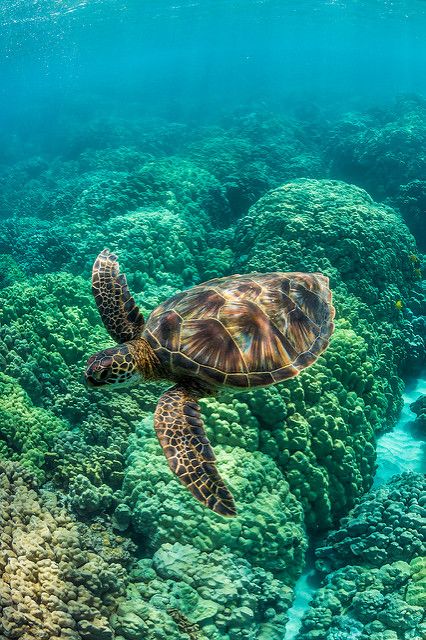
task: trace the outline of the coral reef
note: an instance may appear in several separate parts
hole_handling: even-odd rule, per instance
[[[41,491],[33,477],[26,471],[14,463],[0,463],[0,637],[5,638],[24,638],[28,640],[113,640],[114,632],[108,621],[117,607],[116,598],[125,593],[133,548],[100,526],[95,530],[75,521],[59,504],[55,495],[46,491]]]
[[[327,148],[331,163],[330,172],[331,176],[352,182],[365,188],[374,197],[379,198],[390,197],[397,193],[400,186],[425,176],[426,162],[422,150],[426,141],[426,100],[418,96],[403,96],[388,108],[372,110],[368,113],[348,113],[337,122],[330,134]]]
[[[400,211],[412,233],[416,237],[419,248],[424,253],[426,249],[426,180],[414,180],[406,184],[400,185],[397,193],[390,201],[392,205],[396,207]]]
[[[325,545],[321,546],[317,549],[318,566],[324,574],[346,565],[359,565],[371,567],[378,567],[400,560],[408,562],[425,551],[426,538],[423,526],[426,513],[424,502],[426,487],[426,478],[419,474],[407,473],[396,477],[389,483],[363,497],[359,504],[353,509],[349,516],[341,520],[339,530],[329,534]]]
[[[132,583],[127,592],[127,599],[122,601],[111,621],[119,636],[129,640],[135,640],[141,633],[146,640],[162,639],[178,640],[189,635],[190,640],[231,640],[239,638],[258,638],[262,640],[280,640],[283,636],[286,619],[285,612],[289,605],[291,590],[263,569],[251,566],[249,562],[225,550],[201,551],[191,545],[176,542],[163,544],[153,555],[152,559],[140,560],[131,574]]]
[[[359,504],[341,523],[341,528],[329,534],[324,544],[317,549],[318,567],[325,577],[325,582],[315,596],[302,622],[302,629],[298,637],[301,640],[325,640],[331,638],[347,640],[355,636],[363,640],[404,640],[408,638],[422,638],[426,632],[425,597],[426,540],[424,528],[426,485],[425,477],[420,474],[403,474],[394,478],[386,485],[362,498]]]
[[[425,105],[414,100],[402,102],[387,114],[351,115],[340,120],[328,140],[330,126],[317,115],[305,122],[265,111],[237,112],[205,127],[98,117],[60,126],[51,147],[23,159],[12,149],[0,172],[0,363],[0,520],[0,634],[1,638],[93,640],[282,640],[294,584],[302,570],[309,533],[330,528],[370,488],[375,466],[375,435],[395,422],[401,404],[402,374],[423,362],[426,333],[424,292],[421,285],[422,257],[397,211],[374,201],[363,189],[325,178],[329,157],[331,174],[367,187],[399,210],[415,235],[422,232],[422,158],[412,158],[416,134],[421,139]],[[101,394],[84,389],[79,380],[88,354],[112,344],[101,323],[90,292],[90,270],[94,258],[104,246],[117,251],[134,295],[146,316],[162,299],[197,282],[238,271],[319,270],[329,275],[337,309],[335,334],[327,352],[309,369],[282,386],[202,399],[202,413],[223,474],[236,496],[240,514],[233,521],[219,519],[199,506],[171,474],[154,433],[151,416],[164,385],[153,383]],[[409,639],[423,626],[418,611],[424,604],[424,563],[417,517],[422,504],[416,493],[419,480],[407,477],[362,502],[322,548],[319,560],[331,576],[304,624],[305,638],[345,639],[348,627],[375,640],[400,640],[399,618]],[[391,130],[404,141],[398,152],[388,141]],[[415,404],[418,427],[423,428],[423,403]],[[381,612],[377,620],[369,614],[374,607]]]
[[[263,270],[266,263],[269,269],[313,271],[322,271],[330,277],[337,311],[336,331],[329,349],[319,361],[298,378],[279,388],[251,393],[243,396],[263,428],[259,436],[260,449],[277,460],[293,492],[303,502],[307,523],[310,527],[329,526],[335,516],[352,507],[355,499],[369,488],[374,470],[374,434],[395,420],[400,408],[400,387],[397,370],[417,352],[420,360],[424,348],[421,338],[413,332],[411,324],[395,312],[395,299],[408,296],[417,279],[411,257],[414,249],[413,239],[394,211],[376,203],[362,190],[337,181],[296,180],[270,192],[256,203],[237,225],[235,242],[238,252],[234,267],[238,270]],[[265,402],[269,414],[263,419]]]
[[[226,135],[222,126],[206,127],[196,141],[191,142],[184,150],[199,166],[206,168],[217,178],[223,186],[232,216],[235,218],[246,212],[251,205],[270,188],[276,187],[288,180],[303,177],[317,178],[325,175],[326,171],[324,156],[320,141],[308,131],[304,131],[296,120],[288,117],[281,117],[261,109],[254,112],[228,116],[225,123]]]
[[[345,285],[348,291],[370,306],[376,315],[388,311],[387,300],[391,301],[396,293],[404,297],[417,278],[410,257],[415,251],[415,242],[394,210],[374,202],[364,190],[337,181],[319,180],[296,180],[265,194],[237,225],[235,245],[239,250],[236,265],[256,269],[267,263],[271,268],[291,270],[322,270],[330,277],[337,294],[341,292],[340,281]]]
[[[95,394],[85,389],[80,380],[84,363],[90,352],[110,343],[104,330],[100,327],[98,315],[90,294],[90,285],[82,279],[66,273],[59,273],[36,278],[2,289],[2,299],[0,337],[0,354],[4,373],[0,378],[0,385],[3,392],[0,404],[0,455],[20,461],[34,470],[40,479],[45,478],[53,479],[56,485],[71,491],[74,507],[81,513],[93,514],[115,507],[119,499],[115,494],[119,490],[124,474],[124,456],[129,432],[139,419],[143,410],[153,409],[159,392],[152,383],[123,393]]]
[[[0,374],[0,392],[1,396],[0,409],[0,457],[18,460],[26,467],[31,469],[40,479],[45,479],[44,469],[48,455],[58,436],[61,432],[67,429],[67,424],[43,409],[34,406],[26,393],[14,378]]]
[[[413,403],[410,406],[411,409],[416,416],[415,424],[418,428],[421,433],[426,432],[426,395],[422,395]]]
[[[132,513],[131,523],[139,541],[152,552],[171,539],[180,541],[202,551],[226,548],[238,556],[244,557],[253,565],[261,566],[281,577],[284,582],[291,583],[300,572],[306,547],[306,537],[303,525],[303,512],[297,499],[290,493],[288,485],[277,467],[269,457],[259,452],[247,452],[239,447],[220,446],[215,447],[221,471],[240,505],[240,514],[238,518],[230,520],[218,518],[194,502],[190,494],[179,484],[164,462],[164,457],[153,431],[152,415],[148,415],[137,428],[136,433],[130,440],[125,477],[122,489]]]
[[[135,270],[158,275],[157,285],[163,272],[171,271],[176,279],[175,288],[190,284],[201,278],[194,268],[194,264],[202,265],[202,255],[208,233],[213,231],[212,224],[227,220],[228,206],[220,183],[206,171],[185,160],[174,158],[155,162],[147,161],[127,172],[107,171],[100,167],[91,167],[86,153],[81,167],[66,163],[49,166],[42,165],[37,176],[30,179],[28,165],[24,166],[2,179],[3,194],[0,206],[7,214],[0,238],[0,252],[11,256],[28,275],[61,270],[87,274],[100,246],[109,245],[114,249],[131,250],[133,245],[139,256]]]

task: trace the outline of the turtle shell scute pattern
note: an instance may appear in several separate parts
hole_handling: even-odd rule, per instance
[[[328,278],[318,273],[277,273],[266,274],[255,273],[214,279],[173,296],[154,310],[145,327],[144,335],[162,361],[170,367],[175,376],[196,376],[211,384],[244,387],[266,386],[292,377],[314,362],[327,346],[334,327],[333,320],[335,314]]]

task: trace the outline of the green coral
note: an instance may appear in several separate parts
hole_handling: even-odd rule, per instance
[[[317,553],[319,560],[318,565],[325,571],[329,572],[345,564],[357,564],[372,567],[379,567],[385,563],[390,563],[400,560],[408,561],[425,551],[426,538],[423,528],[423,519],[426,513],[423,503],[426,490],[426,481],[423,475],[412,473],[405,473],[373,492],[367,494],[349,515],[341,521],[339,531],[329,534],[326,544],[318,548]]]
[[[334,288],[342,281],[351,293],[374,309],[391,299],[389,288],[394,284],[402,298],[408,293],[410,285],[416,280],[410,256],[415,250],[414,241],[403,222],[392,209],[377,203],[362,189],[337,181],[304,179],[290,182],[266,194],[237,224],[236,242],[239,258],[236,263],[252,269],[262,268],[265,263],[272,269],[310,271],[321,271],[329,275]]]
[[[68,426],[65,422],[41,408],[34,406],[27,394],[19,385],[15,379],[0,373],[0,437],[1,441],[0,458],[8,458],[21,461],[22,465],[34,471],[39,479],[45,479],[44,467],[50,451],[59,433],[66,430]]]
[[[336,515],[351,506],[355,497],[369,488],[374,469],[374,429],[377,425],[377,417],[368,411],[374,402],[377,389],[371,375],[371,368],[367,360],[365,342],[351,331],[338,328],[328,351],[316,364],[284,387],[254,391],[244,395],[249,397],[248,403],[260,422],[260,449],[275,459],[290,485],[292,491],[301,502],[304,508],[306,523],[310,527],[330,525]],[[350,363],[357,360],[354,374]],[[266,401],[269,412],[264,411]]]
[[[11,256],[28,275],[63,270],[79,274],[88,273],[93,259],[106,244],[124,251],[138,248],[137,264],[144,258],[143,269],[152,274],[159,270],[157,285],[161,282],[162,272],[167,272],[172,265],[174,277],[183,272],[183,282],[193,283],[194,262],[201,267],[206,235],[213,234],[212,220],[227,218],[227,203],[221,186],[208,172],[185,160],[171,158],[154,162],[147,162],[128,172],[90,172],[86,168],[76,174],[75,167],[68,165],[45,169],[36,180],[29,182],[28,192],[20,188],[24,176],[3,186],[10,199],[4,206],[9,210],[0,239],[0,251]],[[20,199],[25,199],[25,207]]]
[[[426,217],[425,213],[426,207],[426,180],[413,180],[406,184],[400,184],[398,191],[390,201],[392,205],[399,209],[412,233],[416,237],[418,245],[421,251],[424,252],[426,248]]]
[[[330,172],[332,176],[354,183],[366,189],[376,198],[388,197],[395,194],[400,186],[425,175],[426,163],[422,150],[426,141],[426,101],[419,96],[407,95],[400,98],[387,108],[366,114],[360,113],[349,113],[342,116],[332,128],[327,149],[331,162]]]
[[[421,433],[426,431],[426,394],[422,394],[416,401],[409,406],[411,410],[416,416],[415,424],[419,431]]]
[[[0,208],[4,218],[0,240],[2,274],[0,316],[1,457],[18,460],[61,491],[57,494],[91,529],[45,503],[26,475],[17,492],[36,491],[36,502],[74,533],[71,544],[40,542],[42,558],[65,554],[80,585],[78,596],[103,592],[106,601],[95,605],[98,617],[78,605],[77,638],[103,639],[204,637],[214,640],[268,640],[282,638],[292,587],[301,571],[307,542],[306,525],[312,530],[329,527],[370,486],[374,469],[374,434],[393,423],[400,407],[401,373],[409,358],[420,362],[422,346],[411,310],[422,310],[413,241],[393,209],[374,203],[364,191],[342,183],[318,180],[299,180],[280,186],[285,180],[326,175],[321,137],[326,127],[255,112],[228,117],[226,136],[222,127],[191,130],[181,125],[98,119],[77,124],[73,135],[67,126],[58,131],[58,151],[69,159],[28,159],[1,173]],[[223,520],[199,506],[170,472],[153,431],[152,413],[163,386],[152,382],[130,390],[98,393],[88,391],[78,382],[87,356],[111,343],[99,319],[90,291],[90,270],[94,258],[105,245],[116,251],[137,300],[145,314],[168,295],[200,281],[238,271],[283,269],[320,270],[330,276],[337,309],[336,330],[328,351],[312,367],[284,385],[234,395],[230,392],[201,401],[208,434],[218,455],[218,467],[238,499],[239,515],[234,521]],[[363,619],[354,623],[394,640],[396,618],[414,618],[423,603],[424,566],[414,541],[408,570],[398,554],[388,552],[391,569],[361,567],[351,601]],[[314,613],[320,626],[337,614],[344,629],[347,604],[330,592],[326,606]],[[100,516],[138,543],[138,565],[130,574],[125,539],[111,537],[101,524]],[[7,632],[20,633],[18,622],[19,601],[6,608]],[[377,604],[381,588],[387,590],[383,618],[367,622],[368,611]],[[74,568],[82,558],[80,533],[87,542],[91,560]],[[128,573],[104,565],[114,556]],[[270,187],[281,187],[263,197],[247,214],[248,207]],[[245,214],[236,229],[224,227],[239,214]],[[51,492],[45,497],[51,506],[58,498]],[[53,640],[58,628],[45,627]],[[28,595],[26,582],[16,590]],[[395,305],[399,299],[405,304],[402,313]],[[97,527],[101,537],[90,537]]]
[[[174,622],[176,616],[171,612],[178,612],[187,622],[187,626],[197,625],[199,632],[194,632],[194,637],[200,640],[231,640],[235,638],[258,638],[264,640],[279,640],[283,637],[286,619],[285,612],[289,604],[291,590],[263,569],[256,567],[232,553],[218,549],[211,552],[201,551],[188,544],[176,543],[164,543],[153,555],[152,559],[140,560],[131,575],[132,583],[128,591],[126,600],[120,604],[113,621],[116,631],[127,640],[131,640],[141,634],[148,639],[179,639],[183,637]]]
[[[233,218],[240,216],[262,195],[269,189],[278,186],[287,180],[302,177],[316,178],[326,173],[325,162],[321,146],[313,133],[302,131],[297,121],[285,116],[278,116],[262,108],[250,113],[227,115],[226,132],[219,125],[206,128],[198,138],[187,145],[185,152],[200,166],[208,169],[223,185]]]
[[[288,481],[292,491],[303,503],[307,525],[313,528],[330,526],[334,518],[348,510],[356,498],[369,488],[374,471],[374,434],[396,420],[401,404],[402,384],[398,374],[401,366],[413,352],[414,336],[409,324],[390,311],[396,296],[407,296],[416,279],[411,259],[414,243],[405,226],[394,211],[376,203],[361,189],[335,181],[317,180],[297,180],[272,191],[258,201],[237,224],[235,242],[238,252],[234,267],[238,271],[273,269],[281,270],[321,271],[330,277],[337,312],[336,329],[329,348],[313,367],[277,390],[253,391],[242,396],[261,425],[259,445],[261,450],[274,458]]]
[[[341,527],[327,536],[324,544],[317,549],[317,567],[325,577],[324,583],[316,594],[302,622],[302,628],[298,638],[302,640],[349,640],[355,634],[361,640],[403,640],[422,637],[426,631],[425,596],[426,537],[424,529],[426,480],[423,475],[411,473],[398,476],[386,485],[364,496],[357,507],[341,522]]]
[[[284,582],[291,583],[301,570],[306,543],[306,538],[303,527],[303,514],[299,503],[289,491],[289,486],[272,460],[261,452],[248,452],[239,447],[217,446],[216,451],[220,470],[235,496],[239,505],[239,517],[231,520],[220,518],[196,503],[191,495],[178,482],[170,470],[153,432],[153,416],[148,416],[138,427],[129,447],[126,473],[123,485],[123,491],[132,510],[132,527],[145,546],[153,551],[172,538],[191,545],[202,551],[212,551],[216,548],[227,547],[236,554],[248,558],[253,565],[258,565],[279,575]]]
[[[364,568],[358,566],[339,569],[328,577],[325,584],[315,596],[310,609],[303,619],[301,631],[298,636],[298,640],[349,640],[355,636],[361,640],[404,640],[408,638],[421,638],[426,630],[425,611],[417,598],[415,605],[407,596],[412,588],[415,571],[415,563],[410,564],[400,561],[390,564],[385,564],[379,569]]]
[[[52,478],[57,485],[66,489],[71,486],[79,495],[82,488],[76,488],[76,476],[84,476],[97,495],[84,503],[82,495],[72,500],[78,510],[91,514],[96,503],[100,511],[107,507],[113,509],[118,501],[115,497],[105,498],[119,489],[124,475],[124,456],[128,435],[135,423],[140,420],[142,409],[153,409],[160,391],[155,385],[149,384],[126,392],[98,394],[86,390],[81,381],[81,376],[87,357],[102,346],[108,346],[111,342],[101,324],[87,281],[66,273],[51,274],[5,288],[2,292],[0,339],[0,356],[5,374],[1,382],[4,391],[0,405],[3,417],[1,432],[3,441],[2,454],[27,462],[40,476]]]
[[[414,558],[410,563],[411,580],[407,588],[406,596],[406,600],[409,605],[426,608],[426,556]]]
[[[128,599],[118,610],[117,627],[118,634],[130,639],[143,632],[147,637],[172,638],[181,638],[166,612],[170,608],[180,611],[186,618],[200,626],[203,639],[224,640],[238,638],[280,638],[283,634],[291,587],[301,570],[307,544],[303,524],[303,512],[276,465],[269,457],[255,450],[258,434],[258,423],[245,403],[234,399],[226,406],[213,399],[203,400],[207,427],[214,443],[220,471],[236,497],[239,507],[239,516],[231,520],[220,518],[196,503],[192,497],[178,482],[168,467],[153,431],[153,418],[150,414],[140,423],[130,440],[125,478],[121,489],[127,501],[118,505],[114,515],[118,528],[124,517],[124,528],[130,524],[136,540],[153,558],[140,561],[140,573],[133,574]],[[244,424],[248,430],[239,447],[231,427],[236,427],[237,435]],[[180,541],[169,545],[170,539]]]

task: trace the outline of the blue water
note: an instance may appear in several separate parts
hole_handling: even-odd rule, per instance
[[[286,108],[293,104],[305,107],[323,105],[332,109],[347,109],[362,103],[376,106],[403,92],[426,92],[426,47],[424,35],[426,28],[426,7],[422,0],[392,2],[375,0],[345,2],[341,1],[301,0],[297,2],[282,0],[231,0],[170,2],[166,1],[36,0],[32,2],[5,0],[0,9],[0,64],[2,109],[1,116],[4,123],[45,125],[59,122],[64,112],[75,109],[83,119],[90,113],[132,112],[196,119],[258,101]]]

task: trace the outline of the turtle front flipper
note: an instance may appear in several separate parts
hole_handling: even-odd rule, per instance
[[[139,337],[143,331],[144,319],[128,289],[126,278],[124,274],[120,274],[117,256],[105,249],[98,256],[93,265],[92,278],[92,291],[104,325],[108,332],[116,342],[123,343]]]
[[[196,391],[182,385],[176,385],[164,393],[159,400],[155,413],[155,430],[171,469],[191,492],[196,499],[215,512],[223,516],[236,516],[236,509],[233,497],[220,476],[216,468],[214,453],[206,435],[197,400],[199,396]]]

